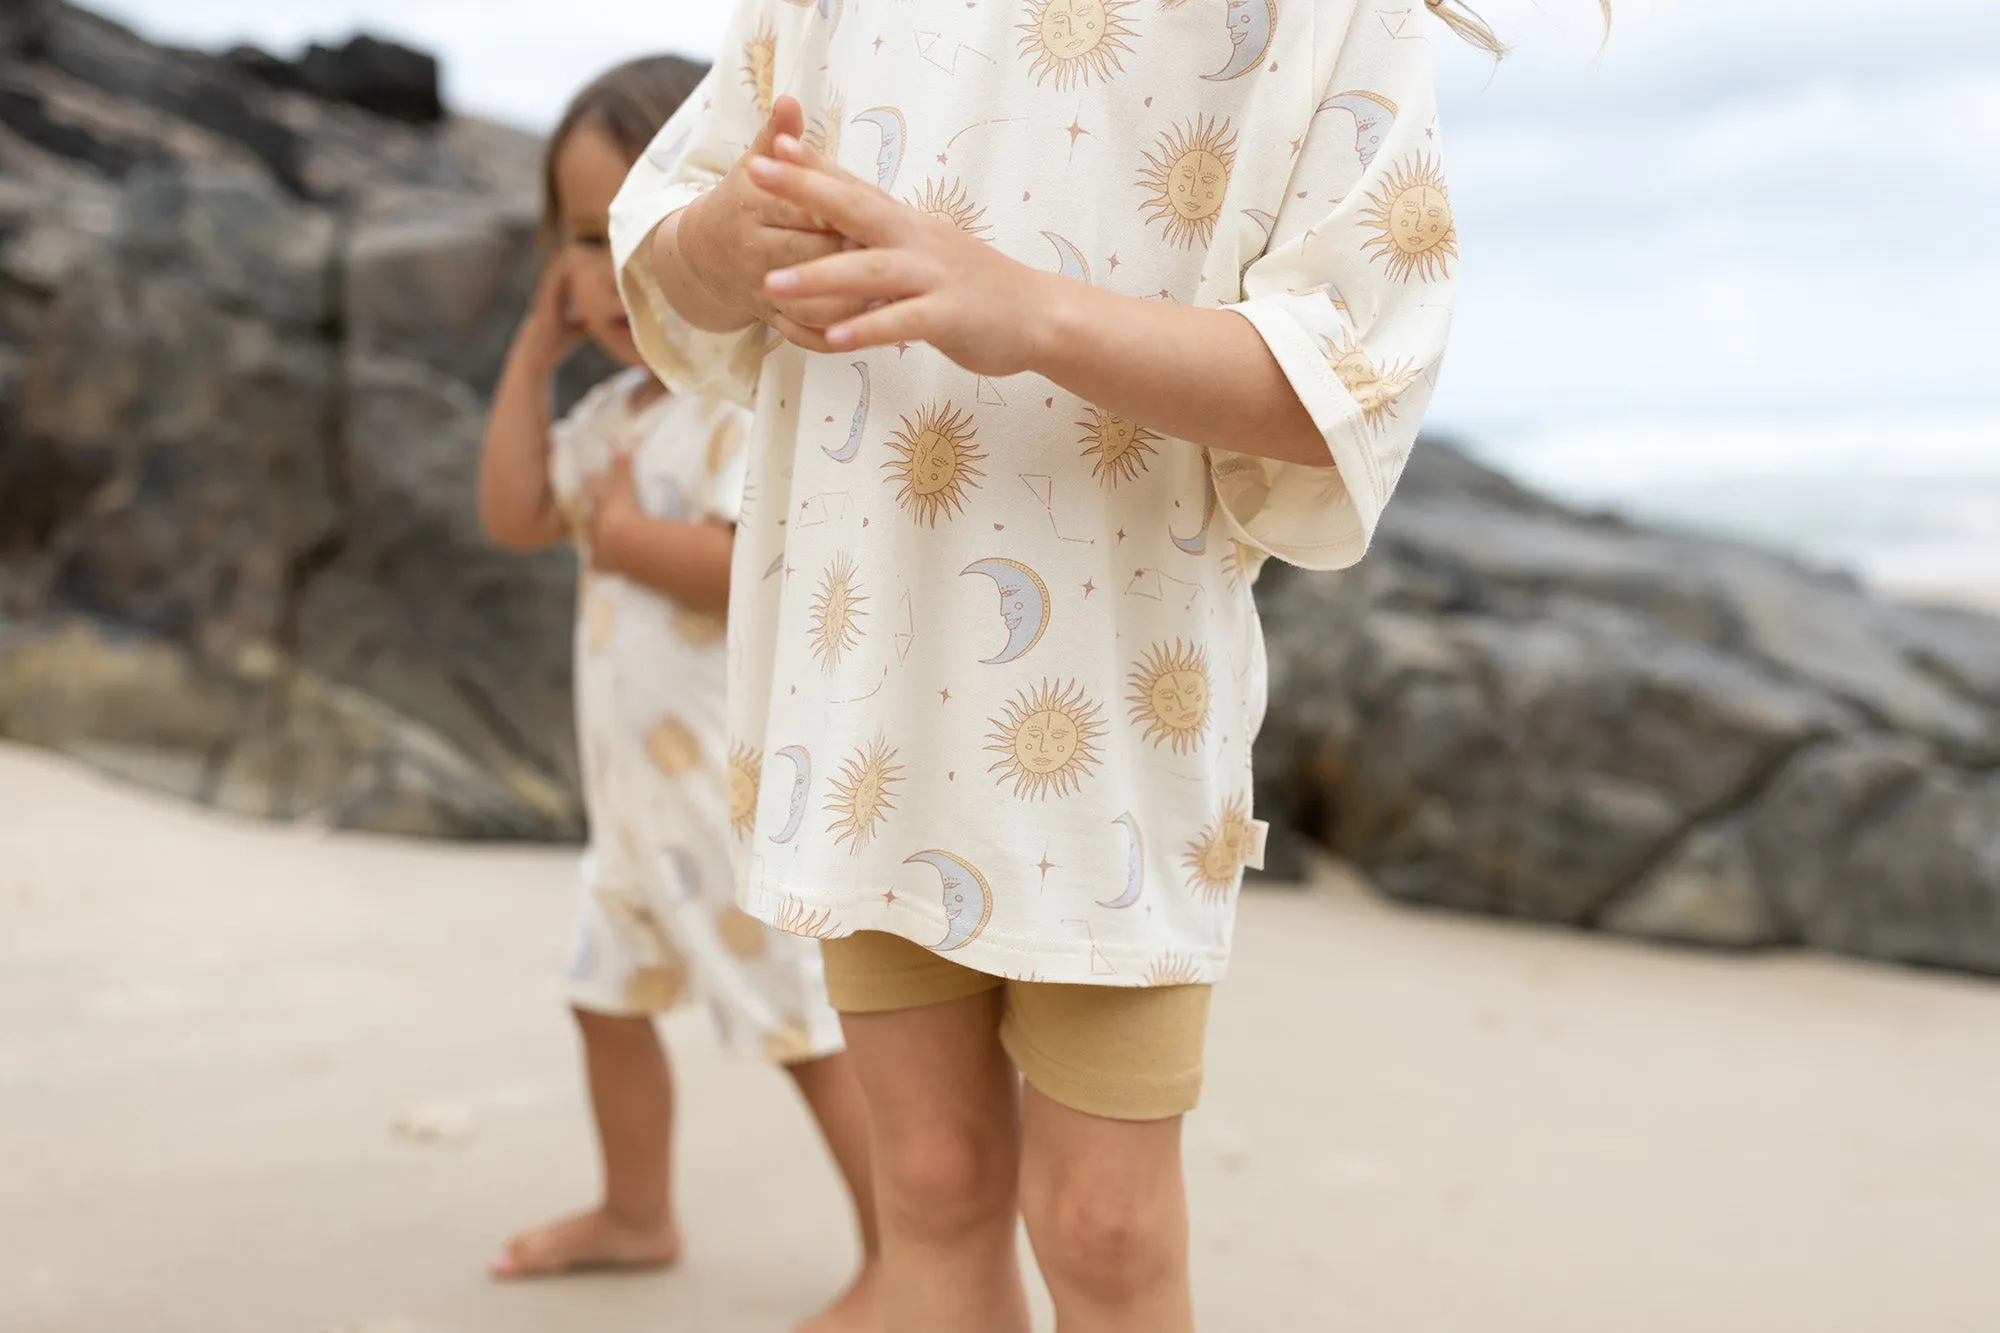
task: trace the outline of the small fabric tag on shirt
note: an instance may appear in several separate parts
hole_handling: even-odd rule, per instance
[[[1266,821],[1248,820],[1244,844],[1244,863],[1247,869],[1262,871],[1264,867],[1270,826]]]

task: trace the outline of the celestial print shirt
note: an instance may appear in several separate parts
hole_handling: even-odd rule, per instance
[[[1250,748],[1265,711],[1266,662],[1251,587],[1267,555],[1322,569],[1359,560],[1408,455],[1446,341],[1458,267],[1421,0],[991,0],[962,6],[899,0],[741,0],[717,68],[637,164],[613,210],[613,249],[643,352],[665,380],[755,405],[730,621],[731,703],[742,905],[785,930],[827,938],[867,929],[897,934],[977,970],[1011,978],[1124,987],[1214,982],[1226,968],[1241,877],[1262,840],[1251,810]],[[1030,374],[988,380],[915,343],[844,355],[808,354],[761,326],[726,336],[694,331],[666,303],[648,265],[651,233],[731,169],[783,93],[802,100],[813,147],[896,197],[1026,263],[1143,300],[1235,309],[1257,329],[1327,440],[1332,466],[1289,465],[1169,438]]]

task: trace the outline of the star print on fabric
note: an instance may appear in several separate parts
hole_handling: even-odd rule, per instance
[[[1087,599],[1094,594],[1095,588],[1094,581],[1087,581],[1082,585]]]
[[[939,691],[941,699],[941,703],[948,703],[951,696],[948,688],[944,688]]]

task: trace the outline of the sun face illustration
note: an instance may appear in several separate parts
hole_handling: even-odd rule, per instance
[[[659,966],[639,969],[630,975],[625,986],[625,1004],[632,1011],[654,1013],[667,1011],[676,1007],[686,992],[687,974],[684,968]]]
[[[1235,889],[1245,866],[1251,831],[1248,801],[1239,797],[1227,806],[1220,817],[1187,846],[1182,858],[1189,887],[1203,900],[1212,903],[1225,902]]]
[[[1234,161],[1236,138],[1229,121],[1200,117],[1183,122],[1161,135],[1157,153],[1146,153],[1147,167],[1137,182],[1153,193],[1146,205],[1148,223],[1162,222],[1167,242],[1186,249],[1210,243],[1225,197]]]
[[[815,1053],[810,1036],[802,1022],[790,1019],[785,1024],[766,1033],[761,1041],[765,1059],[774,1065],[789,1066],[811,1059]]]
[[[798,898],[787,897],[781,907],[776,925],[781,932],[822,940],[836,937],[840,932],[834,924],[831,909],[811,910]]]
[[[833,793],[826,802],[826,810],[835,816],[827,830],[836,833],[836,845],[852,842],[851,852],[858,854],[872,840],[878,827],[895,808],[893,790],[902,780],[902,766],[896,762],[898,751],[891,749],[880,735],[870,746],[857,750],[845,760],[833,784]]]
[[[982,222],[986,209],[972,205],[962,180],[933,180],[927,178],[924,189],[909,200],[912,207],[936,220],[978,238],[984,238],[989,230]]]
[[[1211,688],[1205,653],[1197,646],[1177,639],[1171,644],[1154,644],[1128,679],[1132,722],[1145,725],[1144,738],[1156,746],[1169,745],[1177,755],[1198,749],[1210,716]]]
[[[730,824],[732,833],[739,837],[748,835],[754,828],[762,775],[762,759],[758,751],[739,743],[732,746],[728,763],[728,778],[730,802]]]
[[[1184,955],[1167,953],[1151,963],[1144,974],[1144,985],[1152,988],[1191,985],[1199,983],[1200,973],[1193,959]]]
[[[1020,692],[1008,705],[1005,716],[989,719],[994,728],[987,750],[1001,755],[988,771],[1000,773],[999,782],[1013,781],[1015,797],[1038,801],[1052,794],[1059,797],[1072,794],[1100,760],[1096,744],[1106,732],[1100,706],[1086,698],[1082,685],[1074,681],[1061,685],[1045,679],[1036,690]]]
[[[1152,444],[1161,438],[1132,419],[1093,407],[1090,418],[1076,423],[1083,431],[1084,456],[1093,458],[1093,476],[1112,488],[1148,469],[1148,458],[1156,452]]]
[[[934,528],[939,517],[951,518],[964,507],[967,491],[977,487],[976,479],[985,474],[974,464],[986,457],[974,447],[975,434],[970,415],[954,408],[950,402],[939,400],[925,405],[914,422],[907,416],[888,442],[896,457],[883,465],[899,484],[898,502],[918,523]]]
[[[1090,79],[1106,80],[1123,69],[1119,56],[1131,49],[1126,40],[1133,32],[1120,13],[1133,5],[1130,0],[1029,0],[1029,18],[1019,25],[1022,54],[1032,58],[1030,70],[1039,86],[1053,73],[1058,92],[1089,83]]]
[[[718,937],[729,952],[736,957],[748,961],[762,957],[768,951],[769,941],[764,924],[737,907],[729,906],[717,913],[715,923]]]
[[[842,128],[846,118],[844,98],[837,92],[829,95],[825,108],[808,127],[801,142],[828,162],[836,161],[839,153]]]
[[[583,626],[585,644],[591,653],[603,652],[611,642],[616,620],[616,596],[605,580],[590,572],[585,572],[579,590],[580,607],[579,616]]]
[[[673,625],[676,632],[685,643],[693,647],[707,647],[721,641],[726,635],[726,622],[722,617],[678,606],[674,608]]]
[[[822,669],[829,674],[837,669],[842,657],[859,642],[862,632],[859,621],[868,614],[862,606],[868,599],[860,590],[852,560],[844,553],[836,556],[823,575],[811,603],[810,646]]]
[[[656,723],[646,734],[644,744],[649,758],[656,769],[666,776],[680,776],[698,769],[702,761],[702,748],[697,736],[682,718],[669,716]]]
[[[1391,277],[1404,282],[1415,276],[1427,282],[1450,277],[1450,261],[1457,257],[1455,225],[1441,164],[1422,154],[1412,163],[1399,164],[1369,198],[1373,207],[1362,214],[1361,221],[1375,233],[1363,243],[1371,261],[1383,261]]]
[[[1362,346],[1343,332],[1336,338],[1322,339],[1323,349],[1329,365],[1354,399],[1368,427],[1378,429],[1395,418],[1397,401],[1416,379],[1413,363],[1405,362],[1396,366],[1379,366],[1371,360]]]
[[[762,115],[769,118],[775,104],[776,63],[777,41],[775,30],[767,20],[745,44],[743,77],[752,92],[755,103]]]

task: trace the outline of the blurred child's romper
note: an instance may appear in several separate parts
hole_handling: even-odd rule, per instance
[[[709,1005],[727,1044],[782,1064],[841,1050],[839,1019],[827,1006],[817,943],[769,929],[736,907],[730,868],[732,825],[747,819],[745,794],[731,792],[726,735],[724,623],[622,578],[586,569],[580,587],[575,663],[578,730],[591,830],[569,986],[571,1002],[588,1011],[615,1014],[662,1012],[694,997]],[[572,516],[583,506],[586,480],[602,472],[617,453],[632,453],[642,508],[656,519],[734,523],[740,505],[748,414],[716,400],[664,396],[635,411],[630,404],[648,376],[632,369],[594,389],[552,433],[551,474],[557,498]]]

